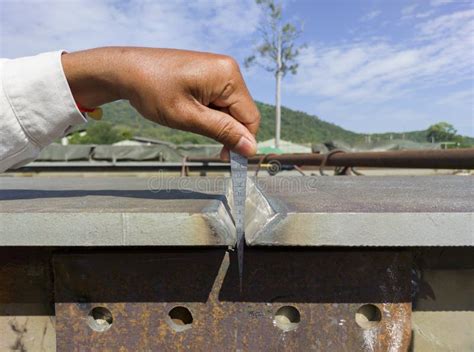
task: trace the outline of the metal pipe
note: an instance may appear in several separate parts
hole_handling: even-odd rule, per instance
[[[266,164],[277,162],[282,166],[300,166],[319,167],[326,158],[325,166],[332,167],[369,167],[392,168],[453,169],[474,169],[474,148],[467,149],[435,150],[418,150],[375,152],[340,152],[329,155],[324,154],[308,153],[258,155],[249,159],[249,164],[254,166],[260,163]],[[159,170],[174,171],[180,171],[183,166],[182,162],[124,162],[33,162],[18,169],[8,170],[8,172],[69,172],[92,171],[155,171]],[[188,157],[184,165],[191,171],[228,171],[230,165],[216,157]]]
[[[29,172],[86,172],[90,171],[95,172],[156,172],[162,170],[167,172],[169,171],[180,172],[183,166],[183,162],[150,162],[146,161],[142,162],[137,161],[131,162],[120,161],[112,162],[103,161],[97,162],[71,161],[69,162],[33,162],[19,168],[7,170],[8,173]],[[229,170],[229,165],[220,161],[216,163],[200,162],[192,162],[186,161],[185,165],[191,172],[200,171],[218,171],[225,172]]]
[[[327,157],[323,154],[309,153],[281,154],[266,155],[265,163],[272,162],[278,162],[283,165],[312,166],[320,166],[322,162],[326,159],[325,166],[355,167],[407,168],[449,169],[474,169],[474,148],[468,148],[464,149],[438,150],[417,150],[395,151],[373,152],[343,152],[335,153]],[[202,158],[190,157],[188,162],[219,162],[220,158]],[[249,164],[258,164],[262,159],[262,155],[258,155],[249,159]]]

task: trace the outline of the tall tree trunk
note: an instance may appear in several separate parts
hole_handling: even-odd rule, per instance
[[[275,110],[275,148],[280,148],[281,124],[281,84],[282,74],[281,67],[282,69],[281,46],[281,35],[279,30],[277,42],[278,47],[277,48],[278,53],[277,58],[276,84]]]
[[[276,75],[276,85],[275,118],[275,148],[279,148],[280,146],[281,128],[281,74],[279,71]]]

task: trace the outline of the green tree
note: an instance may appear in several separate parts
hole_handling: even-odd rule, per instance
[[[440,122],[430,126],[427,130],[427,140],[431,142],[441,142],[454,141],[457,135],[457,131],[454,126],[446,122]]]
[[[273,73],[276,81],[275,100],[275,147],[278,148],[280,144],[281,128],[281,81],[287,73],[296,74],[298,67],[296,60],[302,46],[296,46],[295,42],[302,32],[302,29],[297,29],[295,25],[283,20],[281,3],[278,3],[273,0],[256,0],[263,10],[264,14],[259,30],[261,37],[261,42],[256,48],[256,54],[252,55],[245,59],[245,66],[248,67],[254,64],[257,64],[269,72]]]
[[[71,144],[112,144],[122,140],[129,139],[133,136],[131,132],[128,128],[120,127],[122,128],[114,128],[112,124],[108,122],[102,121],[97,122],[90,122],[86,130],[86,134],[81,136],[81,133],[79,132],[71,136],[69,140]]]

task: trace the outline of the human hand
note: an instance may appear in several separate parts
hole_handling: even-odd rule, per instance
[[[64,70],[73,94],[78,103],[86,107],[93,107],[119,99],[127,99],[145,118],[169,127],[201,134],[221,142],[224,146],[222,157],[227,158],[227,150],[231,149],[245,156],[253,156],[256,152],[255,136],[259,127],[260,115],[248,91],[236,61],[229,57],[215,54],[169,49],[112,47],[94,49],[66,54],[62,58]]]

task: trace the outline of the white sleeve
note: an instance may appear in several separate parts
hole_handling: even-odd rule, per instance
[[[87,121],[76,106],[62,67],[61,60],[62,50],[29,57],[9,60],[5,59],[0,59],[0,172],[23,165],[36,158],[41,150],[56,139],[62,137],[70,127]]]

